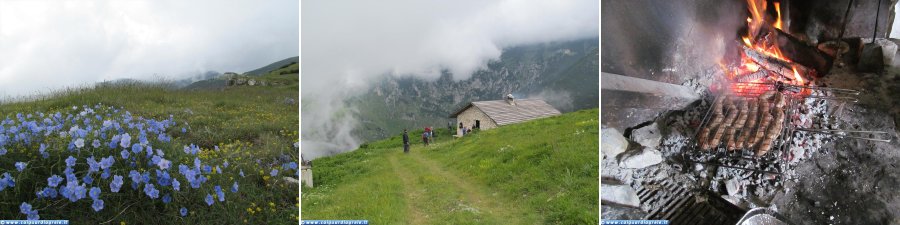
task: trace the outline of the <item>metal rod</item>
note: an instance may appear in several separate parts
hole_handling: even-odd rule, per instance
[[[832,133],[833,132],[857,133],[883,134],[888,134],[887,132],[877,131],[866,131],[844,130],[837,130],[821,129],[817,129],[797,128],[798,131],[802,131],[818,133],[831,135],[851,138],[858,139],[873,141],[884,142],[889,143],[892,139],[884,139],[870,138],[854,136],[842,134]]]
[[[841,19],[843,19],[841,28],[841,32],[839,34],[838,38],[840,41],[843,37],[843,36],[848,19],[849,14],[851,6],[852,6],[853,0],[849,0],[848,5],[845,11],[844,17]]]
[[[879,21],[878,21],[880,13],[881,4],[882,0],[879,0],[878,3],[876,10],[875,20],[875,24],[874,28],[872,41],[869,43],[871,44],[875,43],[875,40],[877,36],[878,24]]]
[[[829,96],[824,96],[810,95],[805,97],[806,98],[813,98],[830,100],[845,101],[849,102],[856,103],[860,100],[859,99],[852,97],[845,97]]]

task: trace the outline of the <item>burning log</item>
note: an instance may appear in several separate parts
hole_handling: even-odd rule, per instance
[[[712,105],[713,114],[709,124],[702,129],[698,139],[700,143],[702,149],[710,149],[709,143],[707,140],[712,129],[713,129],[721,123],[723,115],[722,110],[722,105],[724,104],[724,100],[728,97],[725,95],[721,95],[715,100],[713,106]]]
[[[758,71],[744,75],[740,75],[735,78],[734,81],[739,82],[747,82],[757,80],[764,78],[768,76],[768,71],[764,69],[759,69]]]
[[[737,130],[743,129],[743,128],[748,116],[747,114],[748,110],[748,104],[747,100],[740,100],[738,104],[739,104],[739,110],[737,119],[735,121],[733,126],[729,127],[726,133],[727,141],[727,148],[730,150],[736,150],[736,139],[735,134]]]
[[[722,138],[725,133],[732,125],[739,112],[737,112],[737,108],[732,100],[727,102],[727,111],[728,113],[724,120],[722,125],[718,128],[713,138],[709,143],[711,147],[717,147],[721,142]]]
[[[793,70],[790,66],[789,67],[790,63],[776,58],[770,57],[751,48],[743,45],[743,51],[745,55],[760,66],[766,70],[771,71],[782,76],[783,77],[788,79],[793,80]],[[807,71],[807,69],[801,65],[793,65],[800,71]]]

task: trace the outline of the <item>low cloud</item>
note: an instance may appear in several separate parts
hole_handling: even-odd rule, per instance
[[[316,103],[302,107],[303,152],[329,152],[353,150],[359,141],[341,131],[352,130],[355,122],[339,122],[335,126],[334,121],[356,121],[353,115],[343,114],[336,120],[337,111],[354,111],[355,107],[344,104],[344,99],[365,92],[370,88],[369,83],[385,76],[412,77],[428,80],[438,79],[442,70],[450,71],[454,80],[468,79],[473,72],[483,68],[489,61],[498,59],[504,48],[521,45],[581,39],[598,36],[599,0],[569,1],[533,1],[513,0],[491,1],[444,1],[394,0],[390,1],[304,1],[302,8],[302,93],[304,101],[311,99]],[[332,149],[315,143],[332,143],[341,149]]]

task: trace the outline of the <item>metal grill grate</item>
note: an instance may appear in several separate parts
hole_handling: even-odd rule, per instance
[[[670,224],[735,224],[744,213],[744,211],[721,198],[715,195],[711,195],[706,192],[695,193],[672,183],[667,180],[661,182],[644,184],[638,189],[638,196],[642,203],[650,208],[650,213],[644,218],[650,220],[669,220]]]

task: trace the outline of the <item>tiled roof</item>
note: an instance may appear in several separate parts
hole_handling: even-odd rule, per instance
[[[451,114],[450,118],[455,118],[460,113],[473,106],[476,107],[483,112],[497,124],[501,126],[535,119],[553,116],[562,114],[556,108],[539,99],[517,99],[514,106],[510,104],[505,100],[484,101],[472,102],[461,109]]]

